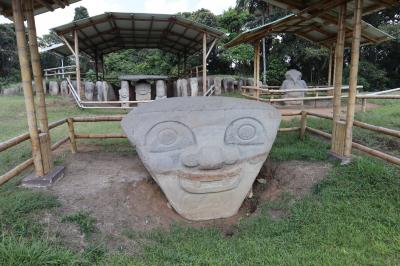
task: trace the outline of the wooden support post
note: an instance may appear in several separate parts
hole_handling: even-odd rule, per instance
[[[334,74],[334,79],[333,104],[333,117],[331,151],[334,155],[336,152],[334,149],[336,141],[335,137],[336,137],[335,131],[338,123],[340,121],[341,105],[342,76],[343,72],[343,59],[345,36],[345,31],[346,9],[346,2],[340,6],[339,14],[338,25],[337,41],[335,51]]]
[[[41,148],[41,153],[43,165],[43,169],[44,173],[45,174],[49,173],[52,169],[54,165],[53,166],[52,155],[50,138],[50,134],[48,133],[41,133],[40,132],[39,137]]]
[[[205,31],[203,34],[203,52],[202,56],[203,66],[202,65],[203,69],[202,77],[203,83],[203,95],[205,95],[207,90],[207,34]]]
[[[352,133],[353,125],[355,110],[356,97],[357,87],[358,69],[359,65],[360,43],[361,33],[361,20],[362,14],[363,0],[354,0],[354,8],[353,29],[351,57],[351,63],[349,81],[349,93],[347,109],[346,122],[345,155],[346,158],[350,158],[351,154],[352,144]]]
[[[254,43],[254,51],[253,74],[253,87],[256,89],[253,89],[253,94],[251,95],[255,96],[259,101],[259,82],[260,68],[260,44],[259,40]]]
[[[74,44],[75,52],[76,70],[77,89],[77,91],[79,96],[82,101],[83,98],[83,94],[81,82],[80,64],[79,53],[79,40],[77,31],[75,29],[74,34]]]
[[[196,67],[196,78],[200,77],[199,76],[199,70],[197,65]]]
[[[97,50],[95,50],[95,60],[94,58],[95,62],[95,66],[96,80],[97,82],[99,79],[99,65],[98,65],[99,63]]]
[[[328,86],[330,87],[332,84],[332,73],[333,57],[333,49],[331,46],[329,53],[329,59],[328,76]]]
[[[178,54],[178,62],[177,66],[178,78],[182,77],[181,76],[180,74],[181,66],[181,56],[182,55]]]
[[[70,143],[71,151],[72,153],[76,153],[77,151],[77,147],[75,137],[75,133],[73,120],[72,118],[68,118],[67,120],[68,126],[68,131]]]
[[[25,14],[27,19],[29,44],[31,59],[32,70],[33,72],[36,90],[36,95],[38,99],[37,108],[39,126],[42,133],[39,136],[40,147],[44,174],[46,174],[53,168],[53,164],[51,148],[51,143],[49,130],[47,113],[45,99],[45,90],[44,92],[42,73],[40,62],[40,57],[38,49],[37,36],[36,31],[35,20],[33,10],[33,0],[28,0],[30,1],[25,2]]]
[[[301,123],[300,132],[300,139],[302,140],[304,139],[307,125],[307,113],[306,111],[302,111],[301,114],[301,118],[300,125]]]
[[[104,54],[101,54],[100,61],[101,59],[102,74],[102,79],[104,82],[105,78],[105,69],[104,58]]]
[[[183,59],[183,75],[184,77],[187,73],[187,56],[186,52],[184,52]]]
[[[368,99],[364,98],[362,100],[362,112],[366,112],[367,104],[367,100]]]
[[[19,62],[21,70],[21,75],[24,94],[25,104],[26,109],[29,132],[31,140],[33,162],[34,162],[36,176],[44,176],[43,166],[42,161],[40,147],[39,135],[37,125],[34,103],[34,99],[33,95],[31,71],[28,56],[23,14],[22,9],[21,0],[12,0],[13,17],[15,29]]]
[[[25,12],[27,19],[28,30],[29,44],[31,59],[32,69],[34,77],[35,84],[36,90],[36,95],[38,99],[38,104],[37,108],[38,116],[38,120],[40,127],[41,131],[45,133],[49,131],[48,126],[48,121],[46,108],[45,97],[45,91],[44,93],[42,74],[40,63],[40,58],[38,48],[35,20],[33,10],[33,0],[29,0],[25,2]]]

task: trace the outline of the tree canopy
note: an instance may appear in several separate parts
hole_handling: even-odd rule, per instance
[[[219,41],[208,60],[209,74],[230,74],[240,76],[252,76],[253,49],[251,45],[245,44],[228,49],[223,46],[242,32],[259,23],[256,10],[264,12],[268,9],[269,14],[267,19],[271,20],[284,15],[286,11],[275,8],[269,10],[267,6],[263,6],[256,0],[238,0],[237,8],[229,8],[220,15],[216,15],[204,8],[193,12],[184,12],[177,15],[217,28],[226,33],[226,38]],[[379,90],[399,86],[400,79],[400,9],[397,7],[363,17],[366,21],[395,37],[395,40],[377,45],[370,45],[361,48],[359,79],[360,84],[364,86],[366,90]],[[303,78],[309,84],[326,84],[330,51],[291,34],[281,34],[269,36],[270,42],[267,46],[268,59],[267,64],[267,85],[278,85],[284,80],[284,74],[288,69],[295,68],[303,73]],[[178,56],[156,49],[127,49],[105,55],[105,67],[107,75],[116,76],[124,73],[137,74],[157,74],[176,75],[178,71]],[[19,80],[19,69],[13,25],[9,24],[0,24],[0,85]],[[50,32],[39,39],[40,46],[48,46],[59,42],[58,36]],[[53,67],[57,66],[59,59],[51,55],[44,54],[41,59],[43,68]],[[187,69],[201,64],[201,52],[191,55],[186,59]],[[89,16],[89,12],[84,6],[76,8],[73,20],[81,19]],[[345,65],[344,80],[347,82],[350,53],[346,51],[344,61]],[[94,64],[86,58],[82,58],[82,72],[88,71]],[[183,69],[183,58],[179,68]]]

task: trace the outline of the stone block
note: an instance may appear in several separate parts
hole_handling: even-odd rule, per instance
[[[70,93],[67,80],[62,80],[64,81],[61,81],[60,85],[61,95],[64,96],[68,96]]]
[[[149,83],[145,82],[140,82],[135,85],[136,100],[139,101],[147,101],[151,100],[151,86]]]
[[[198,82],[197,78],[191,78],[189,79],[190,83],[190,86],[191,96],[198,96],[199,89]]]
[[[167,94],[166,93],[167,89],[166,84],[164,80],[157,80],[156,83],[156,100],[160,99],[164,99],[167,98]]]
[[[84,93],[86,100],[91,101],[93,101],[94,92],[95,88],[93,87],[95,87],[94,83],[90,81],[86,81],[84,85]]]
[[[244,200],[269,153],[277,134],[280,122],[280,113],[272,106],[264,103],[241,99],[224,97],[188,97],[184,98],[176,97],[139,106],[130,112],[121,122],[123,129],[138,153],[143,163],[153,178],[161,188],[173,208],[182,216],[191,220],[205,220],[229,217],[236,214]]]
[[[50,95],[58,95],[60,91],[59,88],[58,82],[56,81],[50,81],[49,84],[49,91]]]

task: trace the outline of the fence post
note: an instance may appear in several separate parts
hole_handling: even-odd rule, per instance
[[[300,131],[300,139],[304,139],[307,123],[307,112],[303,110],[301,113],[301,122],[300,120],[301,125],[299,126],[301,126]]]
[[[76,153],[77,151],[77,147],[75,137],[75,133],[74,128],[73,119],[69,117],[67,120],[68,126],[69,140],[70,138],[71,151],[72,153]]]
[[[366,98],[362,98],[362,112],[366,112],[367,103],[367,99]]]

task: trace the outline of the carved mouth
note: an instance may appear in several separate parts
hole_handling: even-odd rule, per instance
[[[232,166],[234,167],[225,168],[217,170],[198,170],[193,171],[193,168],[190,172],[184,171],[179,171],[178,174],[180,185],[187,192],[196,194],[213,193],[231,190],[235,188],[239,185],[241,177],[241,166]]]

